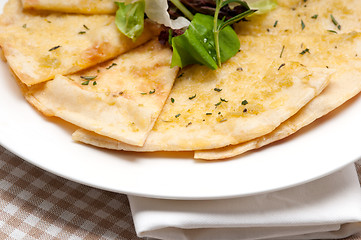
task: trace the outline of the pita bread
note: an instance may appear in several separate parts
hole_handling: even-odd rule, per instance
[[[218,71],[213,71],[205,67],[193,66],[182,71],[181,76],[177,78],[169,98],[160,116],[142,148],[138,148],[120,143],[109,144],[112,146],[116,145],[116,149],[135,151],[185,151],[201,149],[209,149],[247,141],[270,132],[280,124],[294,114],[303,106],[322,91],[327,84],[330,70],[325,68],[308,69],[295,62],[288,62],[281,68],[279,63],[271,63],[269,68],[266,72],[256,64],[243,64],[244,71],[237,70],[237,64],[242,63],[243,53],[228,62]],[[87,141],[78,133],[74,133],[73,138],[80,141]],[[98,145],[106,146],[105,141],[108,145],[110,140],[106,139]],[[223,89],[218,92],[213,89]],[[262,71],[263,77],[259,77]]]
[[[113,0],[73,0],[69,1],[59,0],[22,0],[23,5],[25,9],[47,10],[51,11],[66,12],[70,13],[95,14],[110,14],[116,12],[116,6]]]
[[[21,5],[20,0],[10,0],[6,5],[4,9],[4,13],[0,18],[0,44],[9,65],[13,70],[19,79],[27,85],[31,85],[53,79],[55,75],[60,74],[64,75],[73,73],[113,58],[151,39],[156,33],[155,29],[148,24],[142,36],[135,42],[120,33],[114,23],[114,16],[102,15],[94,15],[90,16],[80,15],[58,14],[47,14],[37,15],[27,12],[23,12]]]
[[[253,149],[259,148],[273,142],[284,138],[304,127],[338,107],[361,91],[361,59],[357,56],[361,56],[361,33],[351,33],[329,37],[324,36],[312,37],[292,37],[282,43],[285,48],[283,58],[293,58],[299,49],[301,43],[310,48],[310,52],[302,56],[298,56],[297,60],[302,62],[302,64],[310,66],[328,66],[336,71],[331,77],[329,86],[323,92],[304,107],[294,116],[283,123],[271,133],[241,144],[229,146],[219,149],[195,152],[195,159],[206,159],[210,160],[214,159],[229,158]],[[278,37],[267,36],[255,38],[252,42],[257,49],[257,43],[262,45],[260,38],[264,38],[271,42]]]
[[[345,1],[341,0],[314,0],[310,1],[296,0],[278,0],[278,7],[266,14],[260,15],[255,15],[249,18],[247,22],[239,22],[236,27],[239,34],[250,36],[250,35],[257,36],[265,34],[268,35],[289,35],[296,36],[300,34],[319,34],[332,35],[352,32],[360,30],[361,18],[360,20],[361,5],[361,1],[357,0],[349,0]],[[331,18],[333,17],[335,21]]]
[[[156,40],[151,42],[98,67],[74,75],[66,76],[57,75],[54,80],[32,87],[26,95],[27,100],[47,116],[56,116],[81,127],[126,143],[135,145],[142,146],[155,121],[160,113],[172,87],[178,68],[170,68],[171,57],[172,53],[170,49],[163,47]]]

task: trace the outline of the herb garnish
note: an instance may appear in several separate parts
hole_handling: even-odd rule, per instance
[[[308,48],[304,49],[301,53],[300,51],[300,54],[303,55],[306,53],[310,53],[309,49]]]
[[[243,100],[241,104],[243,105],[247,105],[248,103],[248,101],[247,100]]]
[[[219,92],[221,92],[223,90],[219,88],[214,88],[214,91]]]
[[[156,90],[154,89],[150,91],[149,90],[149,94],[154,94]]]
[[[278,20],[276,20],[273,26],[274,27],[276,27],[278,23]]]
[[[286,63],[282,63],[279,67],[278,70],[279,70],[286,65],[284,64]]]
[[[111,65],[106,68],[106,70],[108,70],[114,66],[118,65],[116,63],[112,63]]]
[[[174,98],[171,98],[171,102],[174,103],[175,102]]]
[[[310,17],[313,19],[317,19],[318,18],[318,14],[316,14]]]
[[[87,80],[93,80],[98,76],[94,75],[96,76],[80,76],[80,78]]]
[[[304,24],[303,20],[301,20],[301,27],[303,31],[305,27],[305,22]]]
[[[182,114],[178,113],[179,114],[175,115],[175,118],[177,118]]]
[[[196,96],[196,94],[194,95],[190,97],[189,96],[189,100],[191,100],[195,98]]]
[[[59,44],[58,46],[56,46],[48,50],[49,51],[53,51],[61,47]]]
[[[337,26],[338,29],[341,30],[341,26],[337,21],[332,14],[330,16],[332,21],[335,26]]]
[[[282,58],[285,47],[285,45],[283,45],[282,48],[280,55],[280,58]]]

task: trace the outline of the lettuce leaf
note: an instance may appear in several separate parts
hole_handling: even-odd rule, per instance
[[[116,14],[115,23],[119,30],[125,35],[130,38],[134,41],[142,34],[144,27],[144,20],[145,4],[145,0],[142,0],[132,3],[115,2],[118,7]]]
[[[188,65],[197,63],[203,65],[205,65],[214,70],[218,68],[217,61],[217,56],[213,31],[214,17],[202,14],[196,14],[188,28],[183,35],[172,38],[173,55],[171,67],[175,66],[184,67]],[[240,43],[237,35],[233,29],[229,26],[227,26],[220,31],[219,36],[220,51],[221,63],[226,61],[237,53],[240,47]]]

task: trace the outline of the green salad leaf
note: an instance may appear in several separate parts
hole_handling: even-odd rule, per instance
[[[133,3],[126,4],[122,2],[115,2],[118,7],[116,14],[115,23],[119,30],[125,35],[130,38],[134,41],[142,34],[144,27],[144,20],[145,4],[145,0],[141,0]]]
[[[171,41],[173,49],[172,63],[172,67],[176,66],[183,67],[188,65],[197,63],[198,64],[205,65],[214,70],[218,68],[224,62],[231,58],[239,51],[240,45],[239,39],[236,33],[230,25],[253,13],[255,10],[250,10],[226,21],[220,20],[219,21],[217,11],[215,16],[211,16],[197,13],[194,17],[184,34],[176,37],[173,37]]]
[[[253,9],[257,9],[256,15],[257,14],[263,14],[268,12],[276,8],[278,5],[276,0],[258,0],[254,1],[249,1],[249,6]]]

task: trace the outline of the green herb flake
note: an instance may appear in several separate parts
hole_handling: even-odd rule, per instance
[[[195,98],[196,96],[196,94],[194,95],[190,97],[189,96],[189,100],[191,100]]]
[[[300,54],[303,55],[307,53],[310,53],[309,49],[308,48],[304,49],[301,53],[300,51]]]
[[[221,98],[220,97],[221,102],[228,102],[228,100]]]
[[[247,105],[248,103],[248,101],[247,100],[243,100],[241,104],[243,105]]]
[[[301,27],[303,31],[305,27],[306,27],[304,22],[303,21],[302,19],[301,22]]]
[[[118,65],[116,63],[112,63],[111,65],[106,68],[106,70],[108,70],[113,67]]]
[[[83,26],[86,30],[90,30],[84,23]]]
[[[149,90],[149,94],[154,94],[156,90],[154,89],[150,91]]]
[[[273,26],[274,28],[277,27],[278,21],[279,20],[276,20]]]
[[[332,14],[330,16],[333,23],[339,30],[341,30],[341,26],[337,21]]]
[[[178,113],[179,114],[175,115],[175,118],[177,118],[182,114]]]
[[[172,98],[170,99],[173,104],[175,101],[175,100],[176,99]]]
[[[285,46],[284,44],[282,47],[282,49],[280,54],[280,58],[282,58],[284,52]]]
[[[61,47],[60,45],[53,47],[48,50],[49,51],[53,51]]]
[[[318,18],[318,14],[316,14],[310,17],[313,19],[317,19]]]
[[[284,64],[286,63],[282,63],[279,67],[278,70],[279,70],[286,65]]]
[[[221,92],[223,90],[219,88],[214,88],[214,91],[219,92]]]
[[[89,85],[89,80],[87,80],[83,82],[82,81],[81,85]]]
[[[335,30],[326,30],[331,33],[338,34]]]
[[[208,112],[207,111],[206,115],[212,115],[212,113]]]
[[[80,76],[80,78],[87,80],[93,80],[98,76],[94,75],[96,76]]]
[[[86,31],[81,31],[77,33],[81,35],[86,33]]]
[[[97,85],[97,82],[95,81],[93,81],[93,86]]]
[[[222,102],[219,102],[214,105],[217,107],[220,105],[221,105]]]

